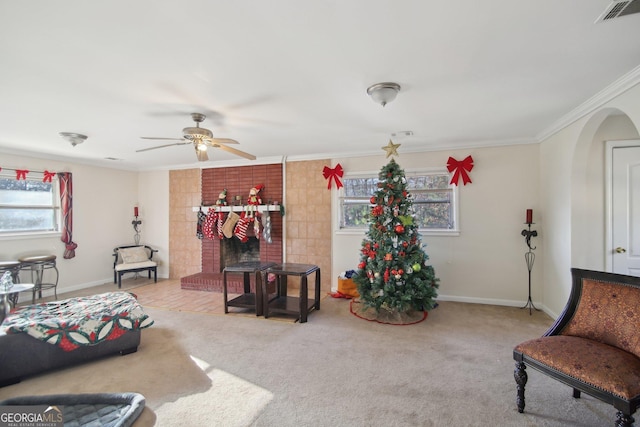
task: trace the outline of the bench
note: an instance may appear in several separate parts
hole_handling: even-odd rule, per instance
[[[528,366],[573,388],[573,398],[580,398],[581,391],[611,405],[617,410],[615,426],[630,427],[634,421],[633,415],[640,404],[640,305],[640,277],[577,269],[572,269],[572,289],[567,305],[552,327],[541,337],[521,343],[513,349],[515,364],[514,376],[517,386],[517,409],[522,414],[525,406],[525,387],[528,378],[526,370]]]
[[[154,282],[157,283],[157,262],[152,260],[154,252],[159,252],[146,245],[125,245],[116,247],[113,251],[114,261],[114,283],[118,283],[118,288],[121,288],[122,275],[128,273],[136,273],[144,271],[148,271],[148,277],[150,280],[152,271],[154,275]]]

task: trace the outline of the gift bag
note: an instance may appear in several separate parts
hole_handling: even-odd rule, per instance
[[[338,277],[338,292],[346,296],[353,297],[359,297],[359,293],[357,288],[357,284],[350,278],[342,278]]]

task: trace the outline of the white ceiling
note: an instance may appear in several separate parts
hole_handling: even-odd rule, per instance
[[[203,125],[216,136],[237,139],[240,149],[258,156],[258,161],[284,156],[294,159],[373,154],[380,156],[392,133],[411,130],[414,136],[393,138],[401,144],[400,153],[462,147],[535,142],[608,86],[640,69],[640,13],[598,24],[594,22],[611,2],[607,0],[464,0],[452,1],[402,0],[138,1],[0,1],[0,152],[18,154],[37,152],[43,157],[134,170],[251,163],[219,150],[210,153],[211,162],[199,163],[191,146],[175,146],[136,154],[136,150],[168,142],[140,140],[140,136],[181,137],[181,128],[193,125],[189,112],[201,112],[208,116]],[[368,85],[385,81],[397,82],[403,87],[396,100],[382,108],[366,95]],[[75,148],[58,136],[59,131],[87,134],[88,140]]]

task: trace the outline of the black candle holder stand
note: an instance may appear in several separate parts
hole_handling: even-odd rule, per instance
[[[537,248],[531,246],[531,237],[537,237],[537,230],[531,230],[532,223],[526,223],[529,229],[522,229],[521,235],[525,237],[525,240],[529,250],[525,254],[525,260],[527,265],[528,273],[528,298],[527,303],[520,309],[529,308],[530,316],[532,313],[532,309],[535,309],[536,311],[540,311],[540,309],[536,308],[532,301],[531,294],[531,274],[535,260],[535,255],[533,251]]]

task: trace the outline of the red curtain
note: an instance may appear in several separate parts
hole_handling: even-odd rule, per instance
[[[77,244],[72,241],[72,230],[73,226],[72,213],[72,173],[66,172],[58,173],[60,189],[62,220],[62,232],[61,241],[65,243],[64,259],[70,259],[75,257],[75,249],[77,248]]]

